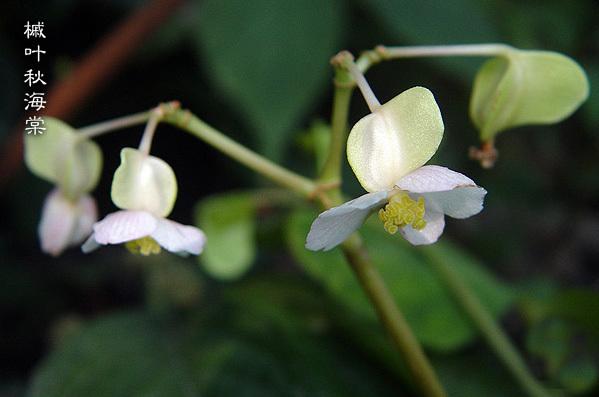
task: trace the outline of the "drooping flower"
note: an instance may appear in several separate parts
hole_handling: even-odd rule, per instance
[[[444,214],[456,218],[467,218],[480,212],[486,191],[464,175],[440,166],[431,165],[423,166],[436,151],[442,138],[444,127],[439,109],[431,92],[424,87],[416,87],[402,93],[390,101],[372,109],[372,113],[359,120],[350,133],[347,144],[348,161],[360,183],[369,193],[321,213],[313,223],[307,237],[306,248],[313,250],[329,250],[345,241],[376,210],[386,232],[393,234],[399,231],[406,240],[414,245],[433,244],[442,233],[445,225]]]
[[[102,166],[102,152],[96,143],[79,134],[69,125],[57,119],[45,116],[44,121],[45,132],[40,135],[25,135],[24,142],[25,163],[31,172],[41,178],[55,184],[56,188],[49,193],[44,202],[38,230],[42,251],[57,257],[68,247],[78,245],[92,233],[92,225],[97,219],[97,211],[95,201],[88,193],[95,188],[100,177]]]
[[[41,244],[42,251],[55,256],[60,255],[66,248],[79,245],[91,234],[93,223],[97,221],[97,207],[94,199],[88,194],[81,195],[73,200],[66,198],[60,188],[55,188],[46,197],[43,205],[40,222],[38,226],[38,234]]]
[[[121,152],[121,164],[116,170],[112,184],[111,195],[113,201],[121,210],[108,215],[102,220],[93,225],[93,233],[81,247],[84,252],[90,252],[102,245],[124,243],[130,251],[147,255],[160,253],[161,248],[182,255],[192,254],[197,255],[201,253],[206,242],[206,237],[201,230],[193,226],[182,225],[166,218],[172,210],[177,194],[177,184],[175,175],[171,167],[161,159],[132,148],[124,148]]]

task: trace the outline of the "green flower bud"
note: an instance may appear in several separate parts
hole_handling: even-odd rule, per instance
[[[479,71],[475,79],[470,105],[470,117],[480,132],[482,141],[490,140],[499,132],[510,128],[528,124],[547,124],[559,122],[573,113],[589,96],[589,84],[584,70],[572,59],[562,54],[546,51],[531,51],[514,49],[486,62]]]
[[[101,150],[97,144],[91,140],[79,138],[76,130],[67,124],[57,119],[45,116],[44,121],[45,132],[40,135],[25,135],[24,142],[25,162],[30,171],[39,177],[59,186],[65,197],[73,200],[94,189],[98,182],[101,174],[103,160]]]

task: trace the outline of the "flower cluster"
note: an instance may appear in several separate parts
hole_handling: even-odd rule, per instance
[[[144,255],[157,254],[162,248],[180,255],[201,254],[207,239],[200,229],[166,219],[172,210],[177,194],[177,184],[175,175],[171,167],[161,159],[149,155],[149,144],[144,151],[125,147],[121,152],[121,163],[114,175],[111,193],[112,200],[121,210],[106,216],[103,220],[96,222],[98,218],[95,201],[88,193],[96,186],[102,167],[101,151],[96,144],[61,121],[49,117],[45,119],[46,132],[39,136],[25,136],[25,158],[29,169],[37,175],[58,185],[45,200],[38,229],[42,251],[57,256],[69,247],[81,244],[83,252],[89,252],[102,245],[124,243],[130,251]]]

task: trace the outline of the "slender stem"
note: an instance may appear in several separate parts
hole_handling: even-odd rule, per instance
[[[427,359],[418,341],[414,335],[383,280],[373,264],[359,235],[355,233],[341,245],[345,255],[351,265],[363,288],[369,297],[375,308],[380,320],[390,335],[420,390],[427,396],[432,397],[447,396],[431,365]]]
[[[158,107],[150,111],[150,116],[145,128],[141,141],[138,148],[139,151],[148,155],[150,151],[152,141],[155,131],[160,120],[164,117],[164,113],[161,107]]]
[[[348,127],[347,123],[351,96],[353,90],[353,86],[336,86],[334,91],[333,106],[331,121],[331,139],[329,147],[329,151],[319,179],[321,183],[328,183],[336,181],[341,181],[341,172],[348,132]]]
[[[363,74],[354,62],[346,62],[347,67],[349,72],[350,72],[367,103],[371,111],[372,112],[376,111],[381,105],[368,83]]]
[[[183,129],[251,169],[267,177],[276,183],[293,191],[305,197],[310,197],[312,193],[316,190],[317,185],[314,181],[286,169],[250,150],[244,146],[229,138],[214,128],[199,119],[188,111],[180,109],[169,109],[165,114],[164,121]]]
[[[141,124],[147,122],[150,116],[150,111],[147,111],[138,113],[91,125],[77,130],[78,137],[82,139],[89,139],[114,130],[128,127]]]
[[[530,396],[539,397],[547,397],[552,396],[535,377],[529,371],[522,357],[498,324],[468,287],[458,274],[443,258],[440,251],[427,247],[423,251],[430,259],[435,269],[449,288],[470,319],[481,332],[489,345],[503,362],[522,387]]]
[[[385,58],[403,58],[420,57],[443,56],[489,56],[505,54],[514,50],[514,48],[508,45],[499,43],[492,43],[490,44],[447,45],[445,46],[421,46],[391,47],[379,46],[374,50]]]

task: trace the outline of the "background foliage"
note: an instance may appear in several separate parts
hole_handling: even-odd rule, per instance
[[[357,54],[378,44],[403,45],[503,42],[523,48],[555,50],[579,60],[591,80],[591,98],[574,116],[557,125],[521,127],[498,136],[499,161],[493,170],[484,170],[466,158],[468,147],[477,143],[477,133],[468,118],[468,102],[473,77],[483,58],[407,60],[383,63],[372,68],[367,76],[382,103],[411,86],[424,85],[434,92],[446,125],[445,139],[432,162],[463,172],[489,191],[482,214],[459,223],[450,221],[439,244],[421,250],[384,234],[378,224],[367,224],[363,231],[376,263],[427,351],[451,396],[518,396],[521,392],[464,317],[430,267],[433,260],[448,260],[510,332],[538,376],[568,393],[592,395],[599,389],[599,169],[598,154],[599,8],[596,1],[430,0],[425,2],[371,0],[281,1],[207,0],[187,3],[131,57],[126,67],[67,122],[78,127],[151,108],[161,101],[179,100],[205,121],[259,152],[297,171],[312,175],[326,135],[332,93],[330,57],[344,48]],[[134,257],[121,247],[110,247],[86,256],[74,249],[55,259],[40,254],[35,232],[42,201],[51,186],[24,171],[9,178],[0,194],[0,396],[127,395],[146,392],[156,395],[392,395],[412,393],[409,380],[339,251],[312,253],[302,246],[315,210],[269,188],[269,184],[185,133],[161,124],[151,151],[171,164],[178,177],[180,194],[171,218],[186,224],[198,222],[216,247],[198,262],[166,254],[153,258]],[[47,53],[40,67],[51,85],[69,72],[77,60],[120,20],[146,2],[142,1],[25,0],[3,4],[0,20],[0,144],[5,145],[23,114],[25,56],[24,22],[44,21],[47,38],[42,44]],[[105,153],[105,170],[96,193],[102,215],[115,210],[109,196],[111,175],[118,165],[120,147],[138,145],[141,127],[97,138]],[[363,100],[355,94],[349,122],[353,123],[368,112]],[[349,197],[363,192],[346,166],[344,188]]]

